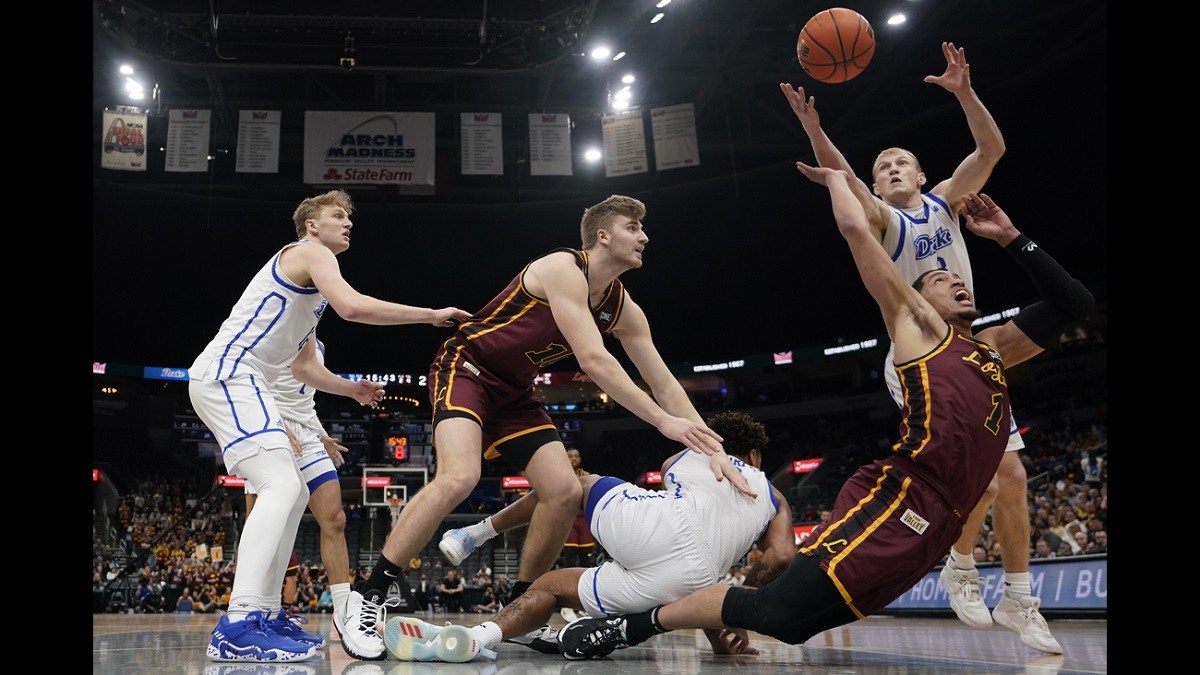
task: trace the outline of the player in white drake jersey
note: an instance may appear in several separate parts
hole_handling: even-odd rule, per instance
[[[671,456],[662,465],[663,489],[650,491],[616,477],[588,474],[579,478],[584,488],[583,505],[593,536],[612,559],[592,568],[558,568],[538,577],[522,595],[514,599],[490,620],[469,629],[482,647],[490,650],[506,639],[548,653],[559,653],[555,633],[545,623],[558,607],[582,608],[593,618],[647,610],[718,582],[731,565],[740,561],[757,542],[764,555],[748,572],[745,585],[759,586],[779,575],[795,558],[797,549],[789,504],[759,467],[767,437],[763,425],[742,412],[723,411],[704,421],[721,436],[729,458],[756,494],[753,499],[738,492],[729,481],[715,482],[708,458],[686,449]],[[391,651],[399,658],[424,651],[410,637],[418,633],[435,639],[439,628],[410,617],[394,617],[391,622],[407,623],[410,629],[385,631]],[[754,653],[744,630],[705,630],[715,653]],[[538,499],[534,490],[509,506],[506,529],[527,524]],[[427,658],[416,660],[438,660],[430,649]]]
[[[251,481],[259,492],[254,509],[247,518],[236,555],[237,566],[227,615],[221,618],[206,649],[210,659],[221,661],[291,661],[312,657],[314,646],[279,634],[267,624],[282,581],[275,571],[288,560],[309,494],[292,457],[292,449],[272,388],[279,370],[289,366],[299,381],[327,392],[350,397],[371,406],[382,397],[382,385],[367,381],[351,382],[328,371],[317,361],[314,329],[328,305],[349,321],[380,325],[427,323],[447,328],[470,314],[453,306],[437,310],[388,302],[358,293],[342,276],[335,256],[349,249],[353,203],[346,191],[334,190],[302,201],[292,215],[297,239],[272,256],[252,279],[215,335],[189,368],[189,395],[196,413],[217,439],[227,470]],[[382,658],[383,646],[371,620],[342,633],[344,647],[379,652],[370,658]],[[378,619],[379,612],[357,612]]]
[[[962,195],[981,190],[1006,148],[1000,130],[972,87],[964,50],[951,43],[941,43],[947,66],[942,76],[925,76],[924,82],[937,84],[954,95],[962,107],[976,147],[956,168],[951,176],[922,194],[928,180],[913,152],[895,147],[880,151],[872,167],[872,186],[859,179],[851,180],[851,188],[867,213],[872,232],[910,283],[923,273],[935,269],[952,269],[974,291],[971,264],[959,224]],[[952,547],[940,578],[956,614],[967,626],[989,628],[995,620],[1019,634],[1023,644],[1048,653],[1061,653],[1061,647],[1051,634],[1037,608],[1023,609],[1021,598],[1032,595],[1029,567],[1030,524],[1027,503],[1027,476],[1017,451],[1024,447],[1013,414],[1008,447],[993,482],[964,525],[962,536]],[[1005,591],[991,614],[984,601],[972,552],[989,509],[1004,552]],[[781,83],[781,88],[808,135],[819,166],[843,170],[854,177],[853,168],[821,128],[814,97],[806,97],[804,89]],[[893,362],[894,345],[889,350],[883,370],[888,389],[898,406],[901,402],[899,384]]]

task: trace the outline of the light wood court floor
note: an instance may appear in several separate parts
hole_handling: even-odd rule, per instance
[[[356,661],[347,656],[335,638],[312,659],[294,664],[218,663],[207,660],[204,650],[218,618],[214,615],[93,614],[93,674],[98,675],[178,674],[182,675],[577,675],[665,673],[707,675],[715,673],[876,673],[894,675],[1025,673],[1043,675],[1107,672],[1107,620],[1050,620],[1050,630],[1064,647],[1064,656],[1049,656],[1023,646],[1015,633],[997,625],[987,630],[971,629],[953,618],[872,617],[816,636],[803,645],[790,646],[765,636],[753,636],[758,656],[713,656],[704,635],[690,629],[662,635],[598,661],[567,661],[556,655],[543,655],[521,645],[501,644],[497,660],[456,664],[399,662],[389,655],[387,661]],[[435,623],[478,624],[488,617],[481,614],[418,613],[418,618]],[[331,614],[310,615],[305,630],[327,637],[333,632]],[[560,628],[565,622],[556,615],[550,623]]]

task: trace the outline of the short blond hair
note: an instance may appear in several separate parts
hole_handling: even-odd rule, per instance
[[[922,171],[921,170],[920,164],[914,153],[906,149],[898,147],[893,147],[882,150],[876,157],[871,167],[871,175],[874,176],[875,172],[875,168],[884,157],[895,155],[906,155],[911,158],[918,172]]]
[[[305,199],[298,205],[293,214],[293,219],[296,232],[298,238],[303,238],[306,233],[305,221],[317,218],[322,208],[328,206],[342,207],[348,215],[354,212],[353,201],[348,193],[341,189],[330,191]]]
[[[582,245],[583,249],[588,249],[596,245],[598,230],[606,227],[615,216],[625,216],[639,221],[644,217],[646,210],[644,203],[637,199],[621,195],[612,195],[603,201],[585,209],[580,228]]]

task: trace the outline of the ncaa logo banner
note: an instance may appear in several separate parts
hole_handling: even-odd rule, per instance
[[[130,113],[116,112],[105,110],[103,114],[103,126],[101,167],[106,169],[136,171],[146,171],[146,135],[147,115],[143,113]]]
[[[312,111],[306,113],[304,139],[304,183],[336,187],[368,184],[397,186],[401,194],[431,195],[435,193],[435,113],[353,112]]]

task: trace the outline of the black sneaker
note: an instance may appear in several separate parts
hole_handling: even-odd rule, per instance
[[[558,630],[547,625],[523,635],[517,636],[504,640],[504,642],[523,645],[543,654],[560,654],[557,636]]]
[[[563,656],[569,660],[601,659],[617,649],[629,646],[626,640],[626,617],[594,618],[585,616],[566,625],[557,634]]]

